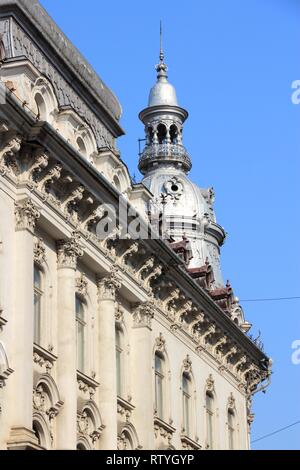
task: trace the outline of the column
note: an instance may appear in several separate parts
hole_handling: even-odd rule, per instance
[[[134,321],[132,333],[132,371],[131,375],[133,395],[133,403],[136,408],[134,412],[134,421],[140,444],[144,450],[154,450],[154,395],[153,352],[151,322],[154,315],[154,310],[153,305],[150,301],[136,305],[133,311],[133,319]]]
[[[40,215],[39,211],[30,198],[26,198],[16,203],[15,208],[16,225],[15,242],[14,277],[11,281],[14,285],[14,308],[12,314],[13,348],[12,346],[11,365],[14,371],[11,377],[13,394],[10,398],[11,405],[12,427],[8,442],[8,449],[23,449],[34,448],[38,442],[32,430],[33,410],[32,406],[33,386],[33,340],[34,318],[34,296],[33,277],[34,255],[34,234],[35,224]]]
[[[99,390],[100,402],[100,411],[103,423],[105,427],[100,440],[100,450],[113,450],[117,449],[117,396],[116,373],[116,355],[115,332],[115,299],[117,290],[121,288],[121,283],[118,277],[115,269],[105,277],[98,278],[98,352],[99,356],[98,360],[99,368],[100,386]]]
[[[76,449],[77,439],[77,368],[76,327],[75,296],[75,276],[78,257],[83,256],[83,250],[78,233],[74,232],[71,239],[58,241],[57,246],[58,276],[58,296],[57,300],[58,310],[58,350],[57,371],[58,387],[64,404],[57,418],[57,449]]]

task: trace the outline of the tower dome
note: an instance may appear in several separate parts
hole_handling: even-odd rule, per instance
[[[168,82],[167,77],[166,70],[167,72],[167,67],[163,64],[159,64],[157,67],[159,70],[157,78],[157,82],[150,91],[148,103],[148,107],[159,106],[161,105],[178,106],[176,91],[173,85]],[[163,66],[165,67],[163,70]]]
[[[178,105],[175,88],[167,80],[167,66],[164,62],[164,55],[161,42],[159,63],[156,67],[157,73],[157,82],[149,93],[148,107],[141,111],[139,116],[145,127],[145,146],[140,155],[139,164],[139,169],[144,176],[143,183],[153,195],[148,210],[151,222],[163,219],[164,225],[162,236],[171,242],[182,242],[183,238],[189,242],[191,257],[188,262],[187,268],[195,275],[208,266],[212,269],[213,284],[215,288],[224,286],[220,265],[220,246],[224,243],[225,233],[223,228],[217,224],[213,208],[214,194],[213,189],[202,189],[190,180],[187,174],[192,166],[191,160],[183,144],[183,127],[189,113]]]

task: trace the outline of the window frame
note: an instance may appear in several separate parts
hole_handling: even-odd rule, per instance
[[[86,365],[86,329],[87,325],[86,318],[86,302],[84,298],[80,294],[76,293],[75,296],[75,310],[76,332],[76,367],[79,372],[85,373]],[[79,315],[77,308],[79,302],[82,309],[82,316]],[[79,341],[79,336],[81,337],[80,342]],[[79,352],[79,346],[80,348],[80,355]],[[78,330],[81,328],[81,331]]]
[[[44,287],[45,283],[44,276],[44,271],[42,267],[38,263],[34,262],[33,271],[33,282],[34,304],[34,314],[33,337],[33,342],[41,347],[42,339],[42,320],[44,308],[44,297],[45,291]],[[39,276],[39,285],[36,284],[36,272]],[[37,312],[37,308],[36,299],[38,299],[38,315]]]
[[[205,397],[206,417],[206,441],[207,447],[211,450],[215,449],[214,448],[214,395],[211,391],[206,391]],[[208,405],[209,402],[209,407]]]

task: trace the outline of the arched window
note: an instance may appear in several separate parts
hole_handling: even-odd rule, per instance
[[[77,369],[84,373],[85,353],[85,324],[86,326],[85,319],[85,305],[83,301],[80,296],[76,295],[76,334],[77,356]]]
[[[84,451],[82,450],[87,450],[83,443],[78,443],[76,449],[79,450]]]
[[[232,450],[234,449],[235,439],[235,414],[233,409],[229,408],[227,414],[228,435],[228,441],[229,449]]]
[[[87,156],[87,153],[86,146],[82,138],[80,137],[78,137],[76,141],[78,147],[78,151],[84,156]]]
[[[213,427],[214,409],[214,401],[213,394],[210,392],[206,392],[206,427],[207,441],[207,445],[209,449],[213,449],[214,431]]]
[[[190,377],[187,373],[183,373],[182,380],[182,398],[183,420],[183,428],[184,432],[187,436],[190,435],[191,429],[191,382]]]
[[[121,186],[120,181],[118,177],[118,176],[115,175],[113,179],[114,186],[115,186],[118,191],[121,191]]]
[[[120,326],[117,325],[115,330],[116,338],[116,369],[117,395],[121,397],[123,397],[122,396],[124,392],[124,337],[123,332]]]
[[[178,131],[177,127],[173,124],[172,126],[171,124],[170,131],[170,139],[172,144],[177,144],[178,142]]]
[[[39,345],[41,341],[41,335],[42,315],[43,293],[43,274],[41,268],[36,264],[34,264],[34,342]]]
[[[155,354],[155,408],[157,415],[160,419],[164,419],[164,404],[165,396],[164,398],[165,378],[165,362],[163,357],[158,351]]]
[[[158,136],[158,140],[159,144],[161,144],[166,143],[167,135],[167,130],[165,125],[161,124],[159,124],[157,128]]]
[[[41,94],[39,93],[37,93],[34,98],[38,111],[38,119],[44,121],[48,120],[47,119],[47,110],[45,102]]]

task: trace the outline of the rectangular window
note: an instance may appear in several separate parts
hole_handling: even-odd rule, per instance
[[[42,298],[43,294],[42,287],[42,273],[40,268],[36,265],[34,265],[34,342],[39,345],[41,341],[41,326],[42,306]]]
[[[206,397],[206,414],[207,434],[207,444],[209,449],[213,449],[213,397],[209,394],[207,392]]]
[[[81,299],[76,295],[76,331],[77,353],[77,369],[84,373],[85,350],[84,352],[85,339],[84,336],[85,336],[85,332],[84,309],[84,305]]]
[[[157,415],[160,419],[164,419],[164,411],[163,413],[164,406],[164,402],[163,391],[164,383],[163,364],[163,360],[157,352],[155,355],[155,407]]]
[[[191,397],[190,390],[190,386],[191,386],[189,377],[184,374],[183,373],[182,382],[182,397],[183,401],[182,405],[183,411],[183,425],[184,431],[187,436],[189,436],[190,432],[190,401]]]

